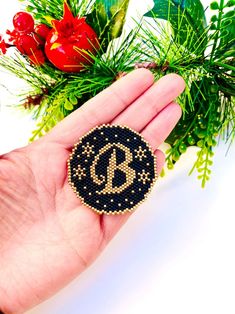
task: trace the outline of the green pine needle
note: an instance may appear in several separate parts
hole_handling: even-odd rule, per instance
[[[174,30],[169,22],[160,20],[151,12],[152,19],[146,18],[136,21],[136,27],[127,35],[123,34],[120,38],[110,42],[107,51],[101,49],[96,56],[89,54],[89,58],[93,59],[93,64],[85,67],[84,71],[75,74],[65,73],[54,68],[49,62],[41,67],[31,66],[28,60],[17,53],[10,57],[1,55],[0,66],[28,83],[31,91],[27,94],[22,95],[22,105],[31,112],[38,123],[37,128],[33,133],[31,141],[45,134],[61,120],[110,85],[121,76],[139,67],[151,68],[156,80],[169,73],[177,73],[183,77],[186,83],[186,90],[177,100],[183,111],[183,115],[179,123],[166,141],[171,145],[167,153],[167,165],[170,170],[190,146],[197,146],[199,151],[191,173],[197,169],[203,188],[210,177],[216,143],[220,137],[230,146],[235,137],[235,51],[234,28],[234,7],[231,3],[220,0],[220,2],[212,5],[215,12],[209,25],[202,31],[198,37],[192,36],[192,28],[189,24],[189,13],[185,11],[181,12],[178,22],[174,24]],[[63,0],[27,0],[27,8],[40,23],[48,23],[48,18],[60,19],[63,14]],[[91,12],[94,1],[88,0],[84,1],[70,0],[69,3],[75,16],[84,16]]]

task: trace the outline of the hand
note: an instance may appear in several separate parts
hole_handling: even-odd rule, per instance
[[[26,147],[13,151],[0,157],[0,307],[3,312],[16,314],[22,313],[51,296],[77,276],[91,264],[130,216],[130,212],[120,216],[99,215],[83,205],[76,196],[67,182],[67,160],[73,146],[83,134],[89,131],[92,127],[105,123],[113,123],[126,125],[141,133],[154,149],[158,159],[158,172],[160,173],[164,163],[164,154],[156,149],[167,137],[181,116],[181,108],[173,101],[184,89],[185,85],[183,79],[175,74],[166,75],[155,84],[153,76],[148,70],[142,69],[134,71],[118,81],[85,104],[60,123],[47,135]]]

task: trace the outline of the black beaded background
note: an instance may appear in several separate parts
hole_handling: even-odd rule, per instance
[[[68,163],[70,182],[78,195],[83,201],[83,203],[100,213],[121,213],[132,209],[145,199],[157,177],[156,168],[156,158],[148,145],[139,134],[126,127],[117,125],[103,125],[94,129],[82,138],[75,147]],[[90,168],[99,152],[99,151],[109,143],[121,144],[129,148],[132,154],[133,161],[129,165],[130,168],[134,169],[136,173],[135,178],[132,184],[119,194],[115,193],[109,194],[97,194],[97,192],[104,189],[107,180],[101,185],[94,182],[91,176]],[[114,149],[112,148],[102,154],[96,167],[96,176],[102,175],[107,177],[107,169],[111,155]],[[125,174],[121,170],[116,170],[113,180],[113,187],[120,186],[126,182]],[[125,154],[122,149],[116,148],[116,157],[117,165],[122,163],[125,159]],[[139,181],[139,175],[142,171],[149,173],[147,182]],[[145,157],[140,160],[137,156],[136,151],[140,146],[145,152]],[[84,148],[87,144],[94,150],[89,156],[84,153]],[[78,178],[76,171],[79,165],[85,174]]]

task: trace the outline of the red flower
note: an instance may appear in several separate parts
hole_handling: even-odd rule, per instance
[[[92,58],[89,54],[96,54],[99,47],[98,37],[93,29],[86,23],[85,18],[74,17],[66,1],[64,3],[64,14],[63,19],[59,21],[55,20],[52,21],[53,29],[50,31],[46,41],[45,50],[47,57],[54,66],[61,70],[65,72],[79,72],[85,68],[85,65],[91,64],[93,62]]]
[[[9,35],[9,41],[13,43],[15,45],[17,41],[19,36],[19,32],[18,31],[14,29],[13,31],[8,30],[7,29],[6,34]]]
[[[0,37],[0,52],[1,50],[3,54],[6,54],[7,50],[7,45],[4,40],[4,38],[3,40],[1,34]]]

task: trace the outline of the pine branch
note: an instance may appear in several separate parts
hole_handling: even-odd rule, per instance
[[[172,146],[167,153],[167,166],[171,170],[182,154],[186,152],[188,147],[196,145],[199,149],[197,159],[192,169],[199,172],[199,177],[204,187],[211,174],[212,159],[218,136],[230,144],[235,138],[235,43],[233,31],[234,23],[234,9],[227,12],[226,8],[232,7],[233,1],[227,2],[220,0],[220,4],[212,4],[213,8],[218,11],[212,18],[211,22],[207,27],[204,22],[204,12],[198,0],[195,7],[190,7],[194,2],[190,1],[186,2],[154,0],[155,6],[151,13],[152,21],[142,19],[136,22],[136,26],[128,35],[124,34],[114,42],[110,33],[112,23],[106,19],[103,25],[100,20],[95,22],[100,29],[100,34],[105,35],[105,42],[110,45],[103,45],[95,57],[88,52],[86,57],[93,61],[79,73],[67,73],[57,70],[49,61],[41,67],[32,66],[27,58],[17,54],[11,57],[1,56],[0,61],[0,66],[30,84],[31,91],[21,95],[23,108],[31,111],[38,124],[31,140],[42,136],[61,120],[107,87],[120,77],[136,68],[144,67],[152,71],[156,80],[169,73],[177,73],[185,79],[186,85],[185,92],[177,100],[183,111],[183,115],[180,121],[166,141]],[[28,0],[28,9],[40,23],[49,23],[50,19],[60,19],[63,14],[63,0]],[[89,16],[94,9],[94,0],[69,0],[74,16]],[[158,2],[162,5],[160,14],[167,22],[159,21]],[[118,9],[113,13],[113,19],[118,22]],[[123,16],[120,25],[123,26]],[[200,14],[201,20],[196,19]],[[194,8],[200,8],[199,12]]]

